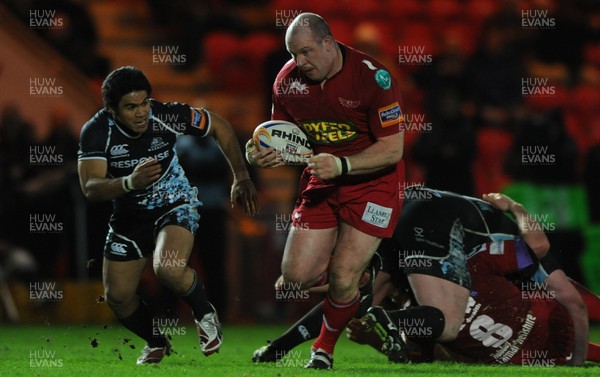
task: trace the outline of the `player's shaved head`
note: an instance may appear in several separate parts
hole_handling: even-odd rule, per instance
[[[287,48],[299,69],[311,80],[319,82],[331,77],[340,70],[343,64],[343,59],[339,46],[335,40],[328,25],[322,17],[313,13],[301,13],[292,21],[286,33],[285,43]]]
[[[291,23],[286,32],[286,41],[288,41],[294,36],[301,32],[311,31],[314,36],[316,41],[319,42],[328,36],[332,36],[329,26],[322,17],[314,13],[307,13],[300,13]]]

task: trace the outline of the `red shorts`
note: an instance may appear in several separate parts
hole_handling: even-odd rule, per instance
[[[304,169],[300,182],[299,196],[292,217],[293,226],[305,229],[325,229],[338,227],[340,220],[365,233],[375,237],[386,238],[391,237],[398,221],[402,205],[402,199],[399,191],[404,180],[404,164],[401,160],[397,166],[388,173],[372,177],[362,176],[347,176],[334,181],[326,182],[318,179],[311,175],[308,168]]]

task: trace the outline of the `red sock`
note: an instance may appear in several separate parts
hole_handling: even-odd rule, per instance
[[[588,352],[586,360],[596,362],[600,362],[600,345],[598,344],[593,343],[589,342],[588,345]]]
[[[335,345],[343,330],[350,321],[358,308],[360,302],[358,293],[356,298],[347,303],[336,303],[328,297],[323,301],[323,322],[319,336],[313,344],[312,348],[316,349],[320,348],[332,355],[333,353]]]
[[[577,290],[580,294],[588,311],[589,320],[591,321],[600,322],[600,297],[595,294],[582,285],[571,279],[572,284]]]

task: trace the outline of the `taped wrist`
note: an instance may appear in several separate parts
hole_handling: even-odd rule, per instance
[[[122,177],[122,187],[125,192],[129,192],[133,190],[132,176],[130,175]]]
[[[341,169],[342,173],[340,174],[344,175],[350,172],[351,170],[351,165],[349,160],[348,157],[343,157],[339,160],[341,160]]]
[[[338,175],[342,176],[350,172],[351,170],[351,166],[348,158],[346,157],[341,157],[334,156],[332,155],[335,161],[337,167]]]

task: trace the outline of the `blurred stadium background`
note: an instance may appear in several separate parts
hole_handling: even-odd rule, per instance
[[[79,132],[83,123],[101,108],[100,83],[111,69],[130,64],[143,69],[151,81],[156,99],[205,106],[229,119],[243,144],[257,124],[270,117],[270,87],[279,68],[289,58],[283,40],[286,25],[303,10],[324,15],[337,39],[372,55],[388,66],[402,87],[407,125],[405,152],[409,184],[420,183],[469,195],[503,191],[524,203],[544,226],[554,246],[553,251],[571,277],[600,292],[600,4],[593,0],[231,0],[227,1],[159,0],[4,0],[0,5],[0,261],[0,322],[43,323],[109,323],[114,318],[102,300],[101,261],[111,203],[89,203],[83,198],[77,180],[76,155]],[[205,207],[191,263],[201,271],[210,299],[229,323],[285,322],[295,318],[318,298],[278,300],[272,287],[277,275],[295,193],[297,172],[294,168],[254,171],[263,207],[261,214],[252,219],[228,207],[229,170],[214,144],[183,139],[178,147],[190,179],[198,184]],[[140,287],[156,310],[176,314],[181,304],[160,287],[149,268]]]

